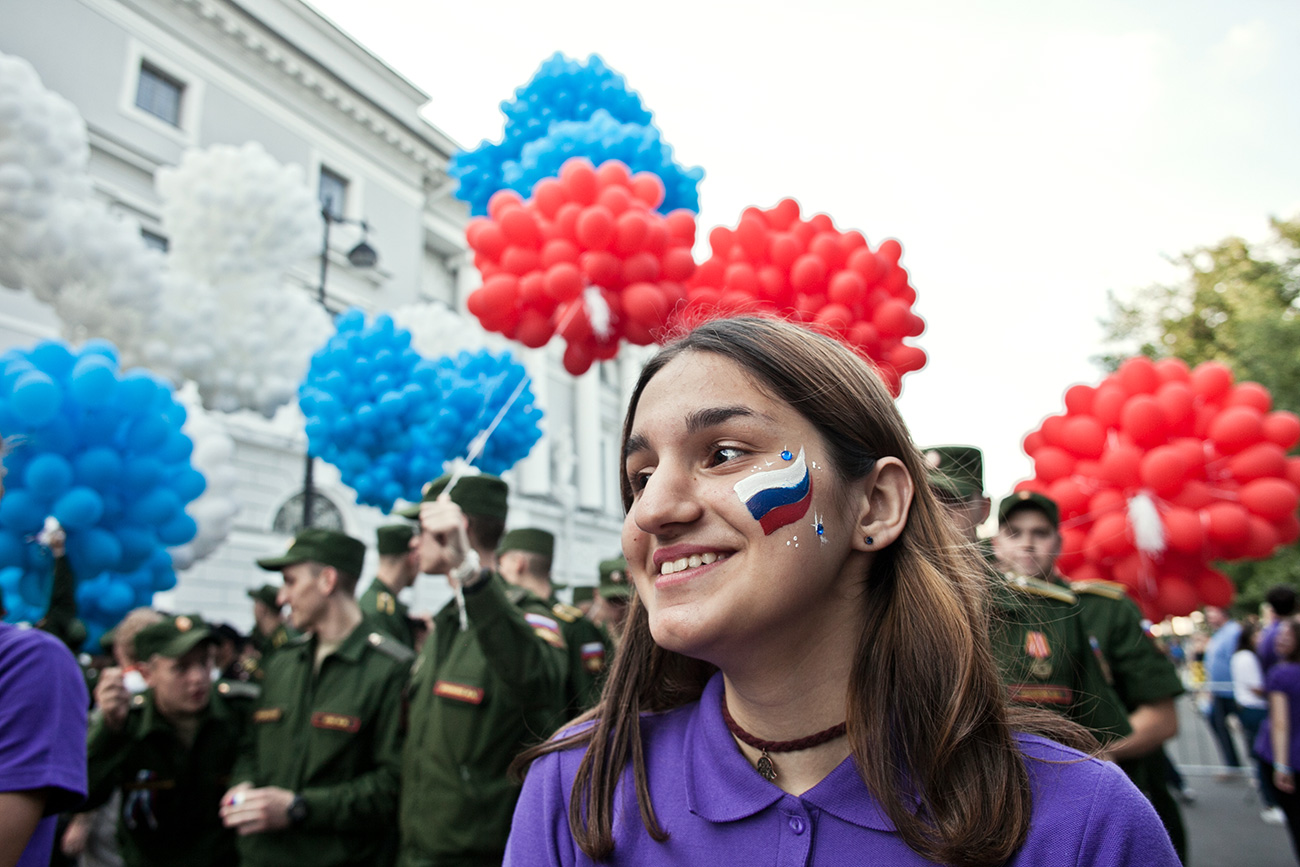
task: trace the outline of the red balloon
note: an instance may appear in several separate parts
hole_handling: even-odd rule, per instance
[[[745,262],[735,262],[727,267],[724,278],[723,285],[724,290],[741,293],[749,297],[756,296],[758,289],[758,278],[752,266]]]
[[[1112,576],[1109,570],[1102,566],[1093,562],[1085,562],[1064,573],[1073,581],[1079,581],[1090,582],[1110,580]]]
[[[1201,510],[1207,523],[1207,535],[1210,541],[1222,545],[1234,545],[1242,543],[1247,539],[1249,528],[1248,514],[1245,508],[1234,503],[1216,502]]]
[[[1104,425],[1110,427],[1118,427],[1123,409],[1127,401],[1128,397],[1122,388],[1107,379],[1097,390],[1092,403],[1092,414]]]
[[[1138,595],[1142,586],[1144,575],[1144,557],[1138,552],[1134,552],[1123,557],[1114,565],[1112,573],[1116,581],[1123,584],[1132,595]]]
[[[735,232],[735,236],[741,248],[750,261],[760,260],[766,253],[769,245],[768,235],[769,229],[761,214],[748,214],[741,219]]]
[[[1263,442],[1249,447],[1232,457],[1228,463],[1229,474],[1240,484],[1267,477],[1286,477],[1287,459],[1284,448],[1272,442]]]
[[[597,196],[597,204],[606,208],[610,213],[616,217],[620,216],[631,207],[633,199],[629,190],[623,186],[609,186],[600,190]]]
[[[1224,406],[1247,406],[1255,408],[1261,413],[1268,413],[1272,408],[1272,399],[1268,389],[1256,382],[1244,382],[1235,386],[1228,394],[1224,402]]]
[[[499,221],[502,231],[511,244],[523,247],[537,247],[541,245],[542,236],[534,216],[527,209],[520,207],[511,209],[502,214]]]
[[[1267,559],[1278,546],[1280,539],[1278,531],[1266,520],[1256,515],[1250,515],[1248,537],[1244,547],[1244,557],[1251,559]]]
[[[1279,544],[1284,545],[1290,545],[1300,540],[1300,516],[1293,515],[1289,515],[1273,525],[1279,534]]]
[[[1223,409],[1212,421],[1209,428],[1209,438],[1213,440],[1220,451],[1226,454],[1235,454],[1260,441],[1263,437],[1262,414],[1257,408],[1245,406],[1234,406]]]
[[[629,256],[645,248],[650,231],[651,219],[646,212],[629,208],[617,217],[614,247],[616,253],[623,256]]]
[[[1121,413],[1120,428],[1140,446],[1152,446],[1162,441],[1167,436],[1167,420],[1154,398],[1146,394],[1138,394],[1128,400]]]
[[[809,244],[809,253],[822,260],[829,269],[841,268],[844,264],[844,253],[839,244],[839,235],[832,231],[818,233]]]
[[[1286,463],[1286,469],[1285,476],[1287,480],[1298,487],[1300,487],[1300,457],[1288,457]]]
[[[535,183],[531,196],[533,201],[542,215],[553,220],[559,209],[567,202],[567,193],[559,178],[545,178]]]
[[[1143,484],[1151,489],[1160,497],[1165,498],[1174,494],[1185,484],[1188,468],[1177,449],[1171,446],[1160,446],[1143,455],[1140,465],[1140,477]]]
[[[1077,528],[1068,527],[1061,530],[1061,549],[1057,564],[1057,568],[1064,573],[1068,574],[1077,566],[1084,562],[1084,551],[1086,543],[1086,534]]]
[[[1155,400],[1170,425],[1175,426],[1181,425],[1194,419],[1194,406],[1195,396],[1190,386],[1184,382],[1174,381],[1165,383],[1159,387],[1155,394]]]
[[[1193,437],[1180,437],[1168,444],[1179,452],[1188,468],[1188,478],[1195,478],[1203,476],[1203,469],[1208,459],[1207,452],[1207,442]]]
[[[1048,444],[1061,447],[1066,447],[1065,430],[1065,417],[1053,415],[1045,418],[1040,426],[1040,431]]]
[[[632,177],[632,189],[633,195],[650,209],[657,209],[663,203],[666,192],[663,182],[655,173],[641,172]]]
[[[506,271],[515,275],[522,276],[537,269],[540,264],[540,255],[534,248],[511,246],[506,248],[500,259],[501,267]]]
[[[614,254],[606,252],[591,251],[581,254],[580,259],[581,268],[590,284],[607,288],[612,288],[621,281],[622,263]]]
[[[557,238],[546,242],[542,250],[540,263],[543,268],[548,268],[561,262],[575,263],[579,262],[579,251],[576,245],[570,241],[562,238]]]
[[[908,335],[911,330],[911,311],[902,301],[895,299],[890,299],[879,306],[872,317],[872,321],[881,335],[886,338],[892,337],[899,338]]]
[[[571,375],[578,376],[586,372],[590,367],[593,360],[592,349],[586,344],[574,343],[570,342],[565,349],[563,356],[563,363],[565,368]]]
[[[825,286],[827,271],[825,262],[820,258],[810,253],[799,257],[792,266],[790,280],[791,284],[797,291],[808,293],[816,291]]]
[[[1300,496],[1297,492],[1297,488],[1289,482],[1278,478],[1262,478],[1245,484],[1240,491],[1240,502],[1249,511],[1267,520],[1275,521],[1295,512],[1300,502]]]
[[[1095,520],[1089,533],[1089,543],[1096,545],[1104,556],[1109,557],[1123,556],[1133,550],[1133,543],[1129,529],[1126,513],[1111,513],[1099,517]]]
[[[521,306],[530,308],[539,313],[549,313],[555,306],[554,299],[547,294],[544,274],[540,271],[532,271],[521,278],[519,282],[518,301]]]
[[[510,210],[522,207],[524,201],[518,192],[508,189],[502,189],[493,194],[489,199],[488,210],[490,218],[500,223],[504,214]]]
[[[1102,455],[1106,444],[1106,430],[1095,418],[1085,415],[1067,418],[1063,423],[1062,438],[1067,448],[1079,457],[1096,459]]]
[[[574,202],[567,202],[557,211],[552,228],[552,237],[573,241],[577,239],[576,224],[583,210],[582,206]]]
[[[570,300],[579,296],[585,287],[585,280],[582,273],[576,265],[568,262],[560,262],[550,267],[546,272],[544,280],[546,292],[553,298],[560,301]]]
[[[837,333],[844,333],[854,320],[851,310],[843,304],[831,303],[820,309],[813,320],[816,324]]]
[[[1171,504],[1184,508],[1195,510],[1203,509],[1217,500],[1216,496],[1207,484],[1198,480],[1188,480],[1178,493],[1168,499]]]
[[[788,198],[782,200],[775,206],[767,212],[767,220],[772,227],[778,230],[786,230],[800,218],[800,209],[798,203],[793,199]]]
[[[1022,449],[1028,456],[1033,457],[1040,449],[1047,444],[1040,431],[1032,431],[1023,438],[1022,445]]]
[[[924,350],[914,346],[900,345],[892,352],[891,359],[900,374],[919,370],[927,364],[928,357]]]
[[[1274,411],[1264,417],[1262,425],[1263,434],[1268,440],[1286,450],[1293,448],[1300,440],[1300,416],[1287,411]]]
[[[896,239],[887,239],[880,244],[875,254],[886,263],[891,266],[897,265],[901,258],[902,252],[901,244]]]
[[[719,226],[712,229],[709,234],[709,242],[715,257],[726,257],[729,253],[735,241],[734,234],[729,228]]]
[[[506,237],[500,226],[496,222],[484,221],[475,233],[473,245],[476,251],[492,259],[499,259],[508,244]]]
[[[497,315],[499,311],[510,308],[515,305],[519,289],[519,280],[512,275],[500,274],[487,279],[480,288],[472,292],[467,302],[470,312],[480,319]]]
[[[880,281],[884,274],[884,267],[875,254],[866,247],[861,247],[854,250],[847,256],[846,263],[849,269],[859,274],[869,286]]]
[[[1103,479],[1118,488],[1134,488],[1140,481],[1140,467],[1142,452],[1133,446],[1119,445],[1107,451],[1100,460]]]
[[[1180,358],[1170,357],[1155,361],[1155,369],[1161,383],[1176,382],[1188,382],[1190,378],[1190,366]]]
[[[1081,384],[1077,384],[1068,388],[1063,399],[1069,414],[1083,416],[1091,415],[1093,403],[1097,390],[1090,386]]]
[[[629,257],[623,262],[621,271],[623,283],[628,284],[642,282],[655,282],[661,277],[660,261],[650,252],[642,252]]]
[[[687,248],[673,248],[664,253],[662,261],[662,269],[664,279],[675,282],[683,282],[690,278],[695,270],[695,264],[691,251]]]
[[[619,160],[608,160],[600,165],[596,170],[598,187],[601,192],[610,188],[628,188],[632,181],[632,175],[628,167]]]
[[[836,273],[829,281],[828,296],[832,302],[851,307],[859,304],[865,299],[867,288],[866,282],[858,272],[850,270],[843,270]]]
[[[1208,401],[1217,402],[1227,394],[1233,383],[1233,376],[1230,370],[1220,362],[1208,361],[1199,365],[1192,371],[1190,380],[1193,388],[1197,395]]]
[[[647,328],[662,326],[666,321],[669,307],[665,295],[656,285],[644,282],[629,285],[623,292],[623,310],[633,320]]]
[[[665,219],[665,223],[670,239],[688,247],[694,245],[697,226],[696,216],[693,212],[683,209],[676,209],[668,214]]]
[[[1154,364],[1151,359],[1145,356],[1136,356],[1125,361],[1121,364],[1116,374],[1120,383],[1130,395],[1147,394],[1152,394],[1161,383]]]
[[[1187,616],[1199,607],[1199,598],[1192,585],[1182,578],[1169,576],[1164,578],[1159,582],[1158,599],[1158,606],[1166,615],[1175,616]]]
[[[576,233],[578,241],[589,250],[605,250],[612,244],[616,236],[615,218],[612,212],[605,206],[597,204],[584,208],[576,223]]]
[[[1204,547],[1205,535],[1200,515],[1190,509],[1174,507],[1165,510],[1161,517],[1164,525],[1167,545],[1169,549],[1192,554],[1200,553]]]
[[[1121,512],[1127,508],[1127,502],[1122,492],[1114,488],[1105,488],[1092,496],[1089,502],[1088,513],[1094,518],[1110,513]]]
[[[594,204],[599,187],[596,171],[589,161],[583,158],[574,158],[565,162],[559,173],[559,179],[568,194],[570,200],[584,206]]]
[[[1034,456],[1036,476],[1044,483],[1049,485],[1053,482],[1068,475],[1073,471],[1075,464],[1075,459],[1062,449],[1052,446],[1045,446]]]
[[[1089,496],[1079,479],[1073,476],[1056,479],[1049,487],[1048,495],[1058,506],[1061,517],[1065,519],[1086,513],[1089,501]]]
[[[521,314],[519,322],[515,330],[515,339],[529,348],[539,348],[546,345],[554,334],[551,318],[534,310],[526,310]]]
[[[798,239],[794,234],[785,232],[777,232],[769,235],[768,248],[768,257],[775,266],[784,269],[789,269],[804,250]]]
[[[1220,572],[1207,568],[1200,573],[1196,580],[1196,589],[1203,604],[1223,608],[1227,608],[1231,603],[1236,590],[1230,580]]]

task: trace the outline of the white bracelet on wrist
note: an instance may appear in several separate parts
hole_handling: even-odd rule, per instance
[[[452,569],[449,576],[463,586],[472,583],[472,579],[480,572],[481,562],[479,556],[475,550],[471,548],[467,551],[464,559],[460,565]]]

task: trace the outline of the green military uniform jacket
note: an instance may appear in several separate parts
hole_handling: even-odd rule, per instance
[[[234,774],[235,781],[284,788],[301,795],[309,811],[303,824],[279,831],[240,837],[240,851],[245,867],[379,865],[390,864],[395,847],[395,822],[400,774],[402,693],[414,654],[390,636],[369,629],[363,621],[314,672],[315,635],[299,636],[274,655],[268,666],[250,732]]]
[[[1090,646],[1076,597],[1067,589],[1025,577],[991,573],[993,608],[990,642],[1011,702],[1045,707],[1058,712],[1091,730],[1103,743],[1127,736],[1131,731],[1126,712],[1106,682],[1104,674]]]
[[[408,607],[404,604],[378,580],[374,580],[358,600],[363,617],[372,628],[385,632],[398,640],[409,648],[414,648],[415,637],[410,625]]]
[[[234,832],[223,827],[218,812],[221,798],[228,788],[257,689],[247,684],[223,682],[214,686],[209,706],[200,719],[193,744],[187,747],[178,737],[176,730],[155,708],[152,690],[135,696],[122,729],[112,732],[96,713],[88,734],[89,795],[83,810],[104,804],[116,789],[122,789],[122,803],[117,825],[118,846],[127,867],[224,867],[238,862]]]
[[[1080,581],[1068,585],[1079,598],[1083,623],[1107,679],[1129,714],[1141,705],[1155,703],[1179,696],[1185,691],[1175,666],[1151,640],[1143,627],[1140,608],[1129,598],[1122,584],[1105,581]],[[1143,757],[1125,761],[1119,765],[1151,802],[1165,825],[1180,856],[1186,858],[1186,836],[1179,808],[1167,788],[1163,748]]]
[[[507,768],[522,749],[547,737],[564,709],[567,649],[550,605],[522,588],[510,588],[496,572],[464,593],[468,628],[462,632],[454,599],[435,616],[432,630],[413,669],[409,695],[409,730],[404,750],[400,817],[401,851],[398,862],[403,867],[501,863],[519,787],[508,779]]]
[[[51,596],[46,615],[36,624],[38,628],[58,638],[75,654],[79,652],[87,637],[87,631],[82,621],[77,616],[76,591],[76,580],[67,556],[54,558],[52,570]]]
[[[563,603],[552,597],[549,601],[552,613],[558,622],[568,649],[568,674],[566,686],[566,719],[574,717],[594,706],[599,699],[608,665],[612,658],[613,649],[608,642],[607,633],[585,616],[579,608]]]

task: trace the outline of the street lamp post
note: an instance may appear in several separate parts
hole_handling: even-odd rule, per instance
[[[356,225],[362,229],[362,239],[347,254],[348,261],[354,268],[373,268],[378,262],[377,252],[365,241],[369,226],[365,221],[348,219],[334,212],[332,199],[327,198],[321,208],[323,232],[319,271],[318,302],[328,312],[326,285],[329,261],[331,227],[333,223]],[[314,484],[314,461],[308,445],[305,461],[303,493],[303,511],[302,528],[312,527],[313,516]]]

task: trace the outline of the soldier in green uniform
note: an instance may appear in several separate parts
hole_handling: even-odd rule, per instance
[[[43,542],[48,548],[53,559],[51,593],[47,612],[35,626],[58,638],[76,655],[87,639],[87,631],[83,622],[77,617],[76,588],[75,576],[66,554],[66,533],[57,523],[42,535]]]
[[[250,634],[250,641],[263,660],[263,667],[272,655],[298,635],[285,621],[282,612],[282,605],[278,602],[279,588],[271,584],[264,584],[259,587],[247,589],[247,594],[254,604],[254,627]]]
[[[457,596],[435,615],[432,630],[414,666],[409,694],[409,725],[403,760],[400,820],[400,867],[501,864],[519,786],[508,777],[508,766],[523,748],[544,738],[565,707],[567,648],[551,608],[528,591],[508,585],[495,570],[495,553],[504,528],[508,488],[502,480],[491,476],[464,476],[446,493],[447,475],[426,486],[422,503],[401,514],[420,518],[420,572],[446,575]]]
[[[598,699],[603,685],[607,658],[607,636],[576,607],[559,601],[555,596],[551,578],[554,544],[554,535],[542,529],[525,528],[508,531],[503,537],[497,555],[498,571],[511,586],[524,588],[550,605],[552,613],[557,620],[569,651],[568,667],[566,719],[574,717],[593,706]]]
[[[1124,711],[1108,685],[1084,629],[1076,596],[1070,590],[1027,575],[1017,568],[992,566],[992,548],[978,544],[977,527],[987,518],[990,502],[984,491],[982,451],[967,445],[933,447],[923,451],[931,467],[931,485],[947,507],[956,527],[990,565],[990,590],[994,615],[989,636],[1010,701],[1054,710],[1091,730],[1104,743],[1126,737],[1131,730]]]
[[[1169,792],[1164,773],[1163,743],[1177,734],[1178,722],[1173,700],[1185,690],[1171,661],[1155,646],[1143,627],[1140,611],[1119,584],[1104,581],[1067,583],[1054,567],[1060,551],[1059,510],[1054,501],[1036,492],[1020,491],[1004,499],[999,507],[999,532],[993,543],[999,562],[1076,594],[1083,626],[1106,679],[1127,714],[1132,732],[1123,739],[1107,744],[1103,756],[1119,764],[1158,811],[1180,856],[1186,861],[1186,837],[1180,812]]]
[[[366,627],[353,594],[365,557],[365,544],[340,532],[314,528],[301,531],[285,555],[257,560],[262,569],[283,571],[284,583],[279,599],[290,606],[292,624],[304,633],[277,652],[268,665],[260,699],[252,716],[251,733],[232,776],[234,784],[222,799],[221,815],[226,826],[239,831],[242,862],[247,867],[276,867],[299,864],[320,867],[355,867],[391,864],[396,844],[394,829],[400,776],[402,692],[414,654],[395,639]]]
[[[593,603],[588,613],[588,617],[599,626],[606,637],[607,644],[612,650],[621,637],[632,590],[627,580],[627,564],[622,555],[599,562],[600,579]]]
[[[119,675],[103,678],[96,689],[97,710],[88,735],[89,792],[86,809],[105,803],[116,789],[124,793],[116,828],[119,848],[126,867],[222,867],[238,862],[234,833],[223,827],[218,812],[221,795],[227,790],[257,688],[246,684],[222,682],[215,685],[210,681],[214,636],[196,615],[169,617],[139,630],[133,645],[149,690],[132,696]]]
[[[376,577],[358,600],[363,616],[371,627],[386,632],[413,650],[416,641],[407,606],[400,601],[397,594],[413,584],[418,574],[418,553],[412,545],[414,525],[404,523],[381,526],[376,533],[379,562]]]

